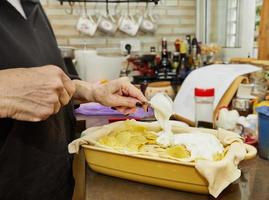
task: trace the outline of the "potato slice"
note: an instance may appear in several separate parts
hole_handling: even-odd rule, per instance
[[[186,150],[188,149],[184,148],[186,147],[181,145],[179,146],[172,146],[166,149],[166,151],[169,156],[182,159],[182,158],[186,158],[190,157],[190,152]]]

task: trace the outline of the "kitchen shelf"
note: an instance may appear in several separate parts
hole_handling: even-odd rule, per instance
[[[96,3],[130,3],[145,2],[158,4],[159,0],[107,0],[109,1],[105,0],[57,0],[62,4],[64,3],[62,2],[67,2],[72,3],[79,2]]]

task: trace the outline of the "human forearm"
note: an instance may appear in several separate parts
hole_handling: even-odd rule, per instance
[[[11,110],[8,105],[10,100],[9,95],[10,97],[9,91],[10,91],[12,87],[13,86],[9,84],[11,83],[8,79],[9,76],[13,73],[14,69],[6,69],[4,70],[0,70],[0,118],[7,118],[11,114],[10,111]]]
[[[100,84],[94,84],[83,81],[77,80],[73,80],[76,87],[76,91],[73,97],[74,101],[78,101],[81,103],[92,102],[96,102],[106,106],[114,107],[121,111],[126,110],[123,108],[131,108],[132,112],[137,106],[142,106],[147,100],[141,92],[141,91],[132,85],[127,78],[123,78],[114,80]]]
[[[5,91],[3,90],[4,86],[2,81],[1,83],[1,80],[3,80],[3,74],[5,73],[1,72],[4,70],[0,70],[0,114],[0,118],[4,118],[8,117],[8,116],[7,112],[8,113],[6,104],[6,100],[4,96]]]
[[[94,88],[94,84],[79,80],[73,80],[73,82],[76,88],[76,90],[73,96],[73,98],[76,104],[91,102],[95,102],[96,101],[93,94]]]

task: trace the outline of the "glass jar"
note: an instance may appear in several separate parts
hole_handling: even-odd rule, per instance
[[[208,128],[212,128],[214,127],[213,122],[213,117],[214,107],[213,105],[214,101],[215,89],[213,88],[205,89],[199,88],[195,88],[195,123],[196,127]]]

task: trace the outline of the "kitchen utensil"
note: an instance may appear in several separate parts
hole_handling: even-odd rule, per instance
[[[195,168],[195,164],[191,162],[180,162],[169,159],[152,157],[141,155],[127,155],[114,150],[110,150],[90,145],[82,145],[84,150],[87,163],[93,170],[104,174],[149,184],[181,190],[198,193],[208,194],[208,183],[198,172]],[[256,156],[256,150],[253,146],[246,145],[247,153],[245,159],[250,159]],[[204,132],[216,133],[216,130],[206,129],[199,129],[199,131]]]
[[[89,50],[81,49],[75,51],[76,59],[78,62],[78,71],[82,76],[83,80],[94,82],[104,80],[112,80],[118,78],[120,74],[120,71],[126,60],[126,57],[120,56],[108,55],[104,54],[100,55],[98,54],[103,52],[98,52],[95,50]]]
[[[118,27],[117,26],[116,21],[112,15],[110,14],[108,5],[108,1],[106,1],[106,14],[102,16],[101,17],[98,24],[98,29],[102,32],[106,34],[111,35],[115,34],[115,31],[116,33]]]
[[[126,15],[124,15],[120,18],[119,23],[119,29],[123,32],[131,36],[135,36],[137,33],[141,22],[140,21],[136,22],[134,18],[132,17],[134,16],[128,15],[130,16]]]
[[[140,25],[142,21],[142,18],[140,18],[137,22],[132,15],[130,15],[129,1],[128,0],[127,7],[128,5],[127,12],[127,13],[122,15],[119,20],[118,24],[119,26],[119,30],[120,30],[125,33],[131,36],[135,36],[137,33],[139,29]]]
[[[115,34],[116,30],[117,32],[117,27],[115,19],[110,15],[105,15],[101,17],[99,22],[98,25],[98,29],[102,32],[106,34],[111,35]]]
[[[86,80],[87,74],[87,66],[89,65],[88,60],[89,59],[94,59],[97,55],[97,54],[96,50],[78,49],[76,49],[75,52],[75,58],[77,62],[76,69],[79,75],[79,76],[82,80]]]
[[[99,21],[98,19],[97,22],[95,22],[91,15],[88,14],[87,6],[85,0],[84,5],[84,11],[78,20],[76,27],[79,32],[92,36],[96,34],[95,33],[97,29]]]
[[[149,9],[149,4],[147,1],[145,11],[144,10],[144,15],[141,16],[141,19],[140,30],[147,33],[152,33],[156,32],[157,28],[157,23]]]

